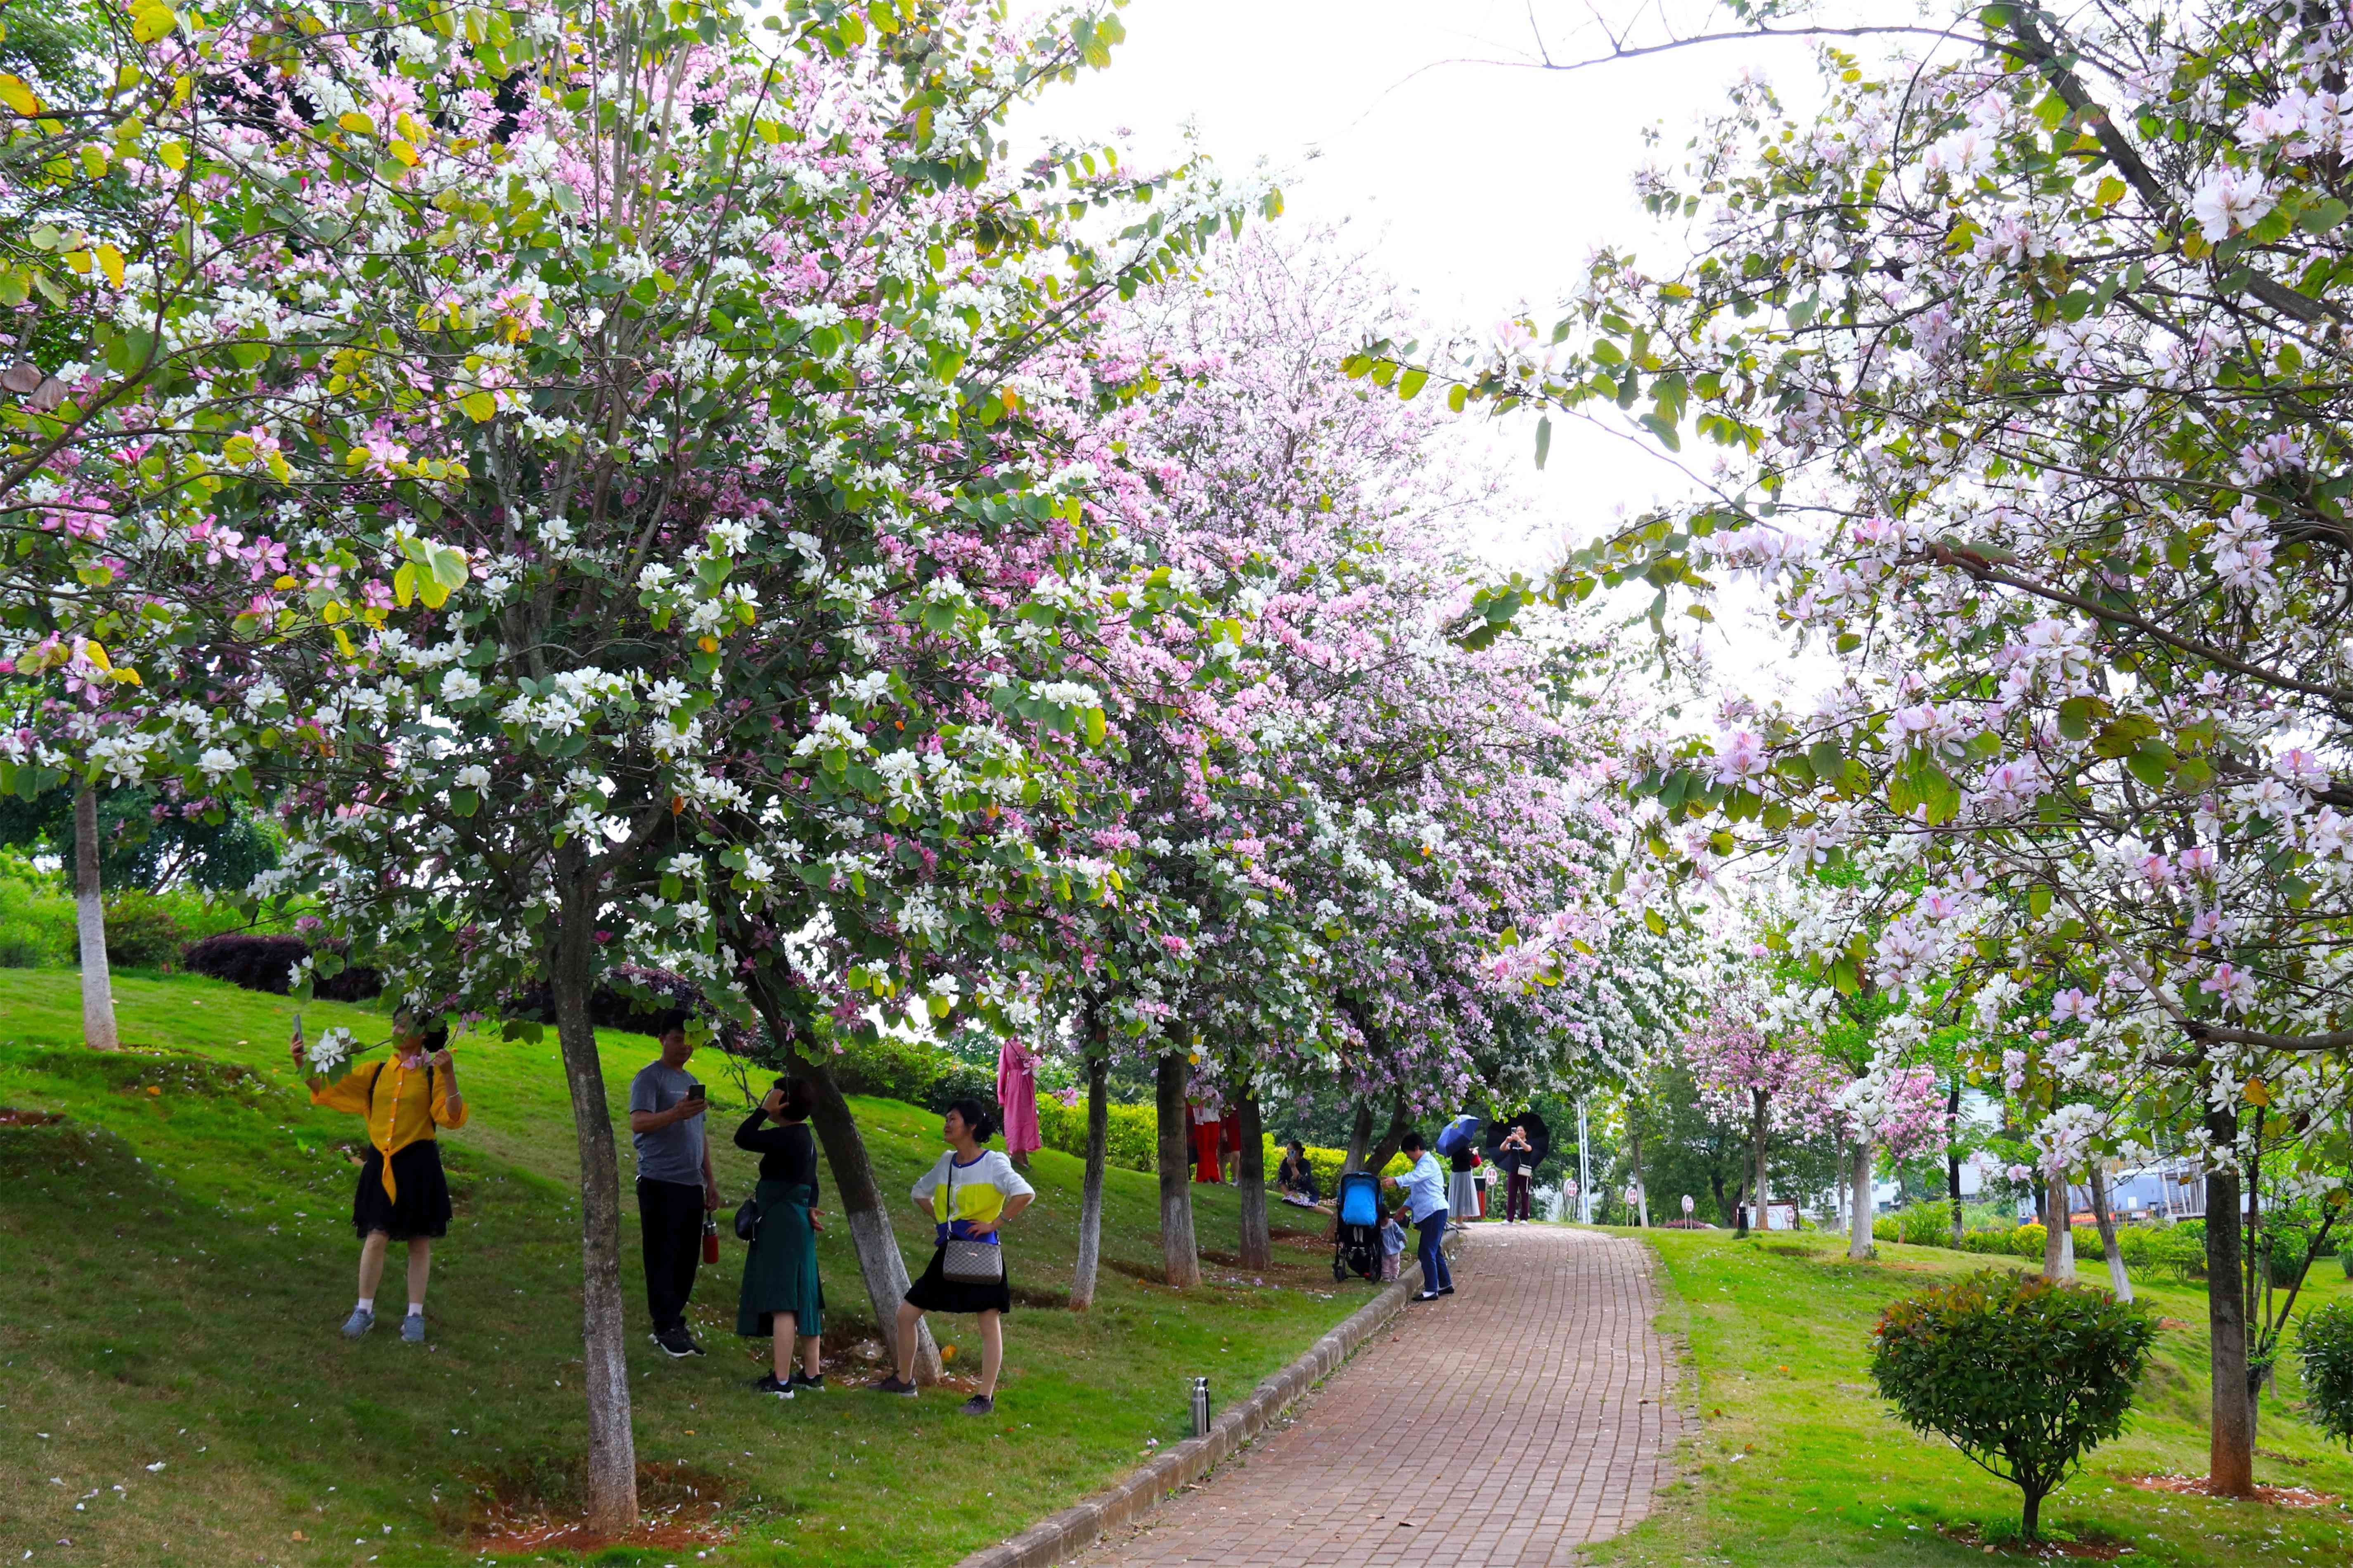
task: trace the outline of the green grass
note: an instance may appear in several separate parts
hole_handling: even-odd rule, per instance
[[[1849,1265],[1839,1237],[1809,1235],[1735,1241],[1725,1232],[1636,1231],[1662,1255],[1668,1300],[1660,1327],[1689,1343],[1680,1402],[1700,1410],[1686,1473],[1647,1523],[1595,1553],[1610,1564],[1898,1565],[1984,1563],[1983,1548],[1956,1543],[1938,1530],[2018,1521],[2019,1492],[1977,1468],[1945,1442],[1912,1434],[1873,1391],[1867,1371],[1867,1337],[1883,1303],[1944,1276],[2001,1262],[1940,1248],[1881,1243],[1878,1262]],[[2083,1469],[2044,1504],[2044,1524],[2089,1540],[2095,1533],[2130,1544],[2134,1562],[2189,1565],[2353,1563],[2353,1516],[2339,1506],[2296,1510],[2142,1491],[2125,1478],[2153,1473],[2203,1475],[2207,1468],[2204,1289],[2159,1279],[2135,1283],[2169,1322],[2122,1438],[2092,1453]],[[2327,1446],[2294,1412],[2293,1366],[2283,1364],[2280,1391],[2261,1410],[2257,1480],[2353,1498],[2353,1456]],[[2313,1269],[2316,1304],[2348,1289],[2333,1259]],[[2094,1257],[2083,1273],[2104,1282],[2105,1268]]]
[[[404,1347],[387,1328],[353,1345],[334,1332],[353,1295],[352,1119],[311,1109],[286,1067],[289,1002],[197,978],[117,977],[126,1050],[109,1056],[81,1050],[76,976],[51,971],[0,971],[0,1104],[66,1114],[53,1126],[0,1128],[0,1561],[86,1564],[447,1563],[470,1560],[486,1496],[564,1500],[583,1451],[573,1132],[554,1047],[459,1040],[456,1047],[474,1120],[445,1142],[458,1218],[436,1254],[428,1348]],[[1187,1430],[1185,1378],[1207,1373],[1220,1401],[1238,1396],[1356,1307],[1371,1287],[1334,1290],[1321,1238],[1278,1237],[1278,1267],[1257,1281],[1211,1262],[1211,1284],[1186,1293],[1157,1287],[1155,1179],[1113,1169],[1107,1187],[1103,1276],[1095,1310],[1077,1315],[1057,1306],[1075,1255],[1080,1163],[1049,1151],[1033,1160],[1040,1199],[1010,1235],[1015,1310],[996,1419],[962,1418],[948,1391],[899,1402],[857,1390],[876,1364],[854,1354],[829,1362],[836,1390],[780,1405],[741,1389],[760,1362],[731,1331],[742,1249],[731,1237],[698,1287],[693,1326],[712,1354],[673,1363],[648,1344],[633,1215],[624,1223],[638,1453],[670,1479],[656,1500],[700,1505],[716,1491],[723,1545],[608,1550],[596,1562],[709,1563],[945,1563],[1090,1492]],[[936,1117],[892,1101],[856,1103],[885,1190],[901,1195],[939,1149]],[[828,1181],[836,1221],[819,1245],[829,1296],[828,1352],[872,1325]],[[653,1054],[644,1038],[612,1035],[604,1044],[617,1119],[628,1076]],[[1230,1247],[1238,1214],[1230,1189],[1210,1189],[1198,1205],[1206,1246]],[[749,1189],[753,1162],[724,1144],[733,1119],[713,1112],[722,1186],[731,1199]],[[312,1005],[309,1027],[344,1021],[378,1038],[383,1024],[360,1009]],[[716,1054],[696,1058],[720,1109],[744,1103]],[[928,1239],[902,1203],[892,1215],[914,1263]],[[971,1320],[934,1319],[951,1342],[969,1336]],[[400,1295],[396,1247],[383,1294]]]

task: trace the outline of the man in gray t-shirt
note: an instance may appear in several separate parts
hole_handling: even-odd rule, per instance
[[[689,1334],[684,1316],[701,1259],[705,1216],[720,1205],[705,1135],[703,1086],[683,1069],[694,1048],[687,1037],[684,1014],[670,1014],[660,1021],[660,1058],[644,1068],[632,1079],[628,1105],[648,1299],[656,1344],[676,1357],[703,1353]]]

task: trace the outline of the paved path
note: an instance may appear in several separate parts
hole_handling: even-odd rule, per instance
[[[1414,1568],[1538,1568],[1578,1563],[1581,1544],[1611,1537],[1645,1516],[1683,1426],[1669,1353],[1650,1325],[1658,1304],[1649,1250],[1631,1240],[1546,1226],[1480,1225],[1465,1231],[1456,1297],[1407,1305],[1398,1318],[1283,1425],[1193,1491],[1161,1507],[1141,1526],[1099,1542],[1080,1562],[1091,1568],[1199,1563],[1231,1568],[1405,1565]]]

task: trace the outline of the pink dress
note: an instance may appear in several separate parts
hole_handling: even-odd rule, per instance
[[[1037,1111],[1034,1059],[1018,1040],[1008,1037],[1002,1044],[997,1079],[997,1097],[1003,1114],[1006,1148],[1008,1154],[1018,1158],[1043,1148]]]

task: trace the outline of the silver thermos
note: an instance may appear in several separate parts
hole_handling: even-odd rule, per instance
[[[1204,1376],[1193,1378],[1190,1397],[1193,1434],[1197,1438],[1208,1436],[1210,1429],[1210,1400],[1208,1378]]]

